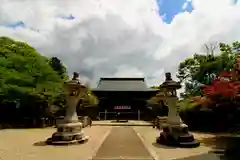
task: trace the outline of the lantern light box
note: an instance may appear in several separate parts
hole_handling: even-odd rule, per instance
[[[131,109],[131,106],[114,106],[114,109],[117,110],[127,109]]]

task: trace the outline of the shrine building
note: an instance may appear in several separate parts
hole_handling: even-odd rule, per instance
[[[115,118],[118,113],[121,119],[126,119],[145,120],[151,117],[152,111],[147,106],[147,100],[154,96],[158,93],[158,89],[154,89],[148,88],[146,82],[144,78],[100,78],[97,88],[93,89],[92,92],[97,96],[99,100],[98,109],[98,116],[102,119],[106,120]]]

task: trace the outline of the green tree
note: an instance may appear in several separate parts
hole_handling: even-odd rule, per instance
[[[194,54],[193,58],[188,58],[179,64],[177,77],[181,80],[180,81],[185,83],[186,93],[188,95],[201,95],[201,92],[199,88],[201,84],[207,84],[207,85],[211,84],[213,79],[215,79],[218,74],[223,71],[228,71],[232,68],[235,61],[236,55],[240,53],[240,44],[239,42],[235,42],[231,44],[232,45],[221,43],[219,44],[220,54],[215,56],[213,50],[212,52],[213,46],[211,50],[206,50],[206,54]],[[212,47],[208,47],[208,49],[210,48]]]
[[[83,98],[82,105],[86,106],[90,105],[94,105],[98,104],[98,100],[96,96],[92,93],[91,89],[87,87],[87,92],[85,97]]]
[[[154,89],[159,89],[159,86],[152,86],[149,88]]]
[[[52,57],[49,61],[50,66],[55,70],[62,79],[66,80],[68,79],[67,70],[66,72],[66,67],[62,64],[61,60],[60,60],[56,57]]]
[[[9,38],[5,37],[0,37],[0,104],[19,103],[20,105],[21,113],[33,117],[40,114],[39,110],[45,110],[49,103],[53,101],[56,96],[62,92],[62,87],[63,81],[56,71],[54,71],[48,62],[48,58],[41,56],[34,48],[23,42],[15,41]]]

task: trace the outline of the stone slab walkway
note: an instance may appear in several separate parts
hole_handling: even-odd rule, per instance
[[[108,120],[104,121],[93,121],[92,124],[94,126],[152,126],[151,122],[141,121],[134,120],[130,120],[127,122],[119,122]]]
[[[99,149],[96,154],[96,156],[92,159],[95,160],[123,160],[121,159],[130,160],[153,160],[153,158],[149,152],[145,147],[143,143],[136,133],[133,129],[134,128],[125,126],[127,127],[120,126],[122,127],[114,127]]]

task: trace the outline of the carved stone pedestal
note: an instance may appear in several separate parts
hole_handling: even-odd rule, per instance
[[[179,125],[171,125],[165,124],[167,125],[163,126],[163,132],[161,132],[159,137],[157,137],[157,143],[171,146],[184,147],[197,147],[201,144],[199,142],[195,140],[194,136],[188,132],[188,128],[187,125],[183,124]]]
[[[47,139],[46,143],[48,144],[52,144],[56,145],[59,144],[69,144],[88,141],[89,137],[85,136],[82,127],[83,127],[81,122],[79,122],[76,110],[76,108],[80,99],[84,96],[86,87],[80,84],[79,80],[77,79],[79,74],[75,73],[74,74],[73,79],[65,83],[65,88],[68,93],[66,109],[66,114],[64,120],[62,123],[57,125],[57,132],[53,133],[52,137]]]
[[[82,123],[80,122],[77,122],[73,123],[59,124],[57,127],[57,132],[53,133],[52,137],[47,140],[47,143],[50,144],[58,145],[59,144],[64,144],[81,143],[86,141],[90,138],[89,137],[84,135],[84,131],[82,129]]]
[[[159,137],[157,137],[157,143],[173,146],[184,147],[197,147],[201,144],[199,142],[195,140],[194,136],[188,132],[188,126],[182,122],[182,121],[178,113],[177,112],[177,107],[175,107],[176,102],[178,98],[176,97],[167,97],[166,100],[168,104],[169,110],[167,123],[165,124],[163,124],[163,132],[161,132]]]

